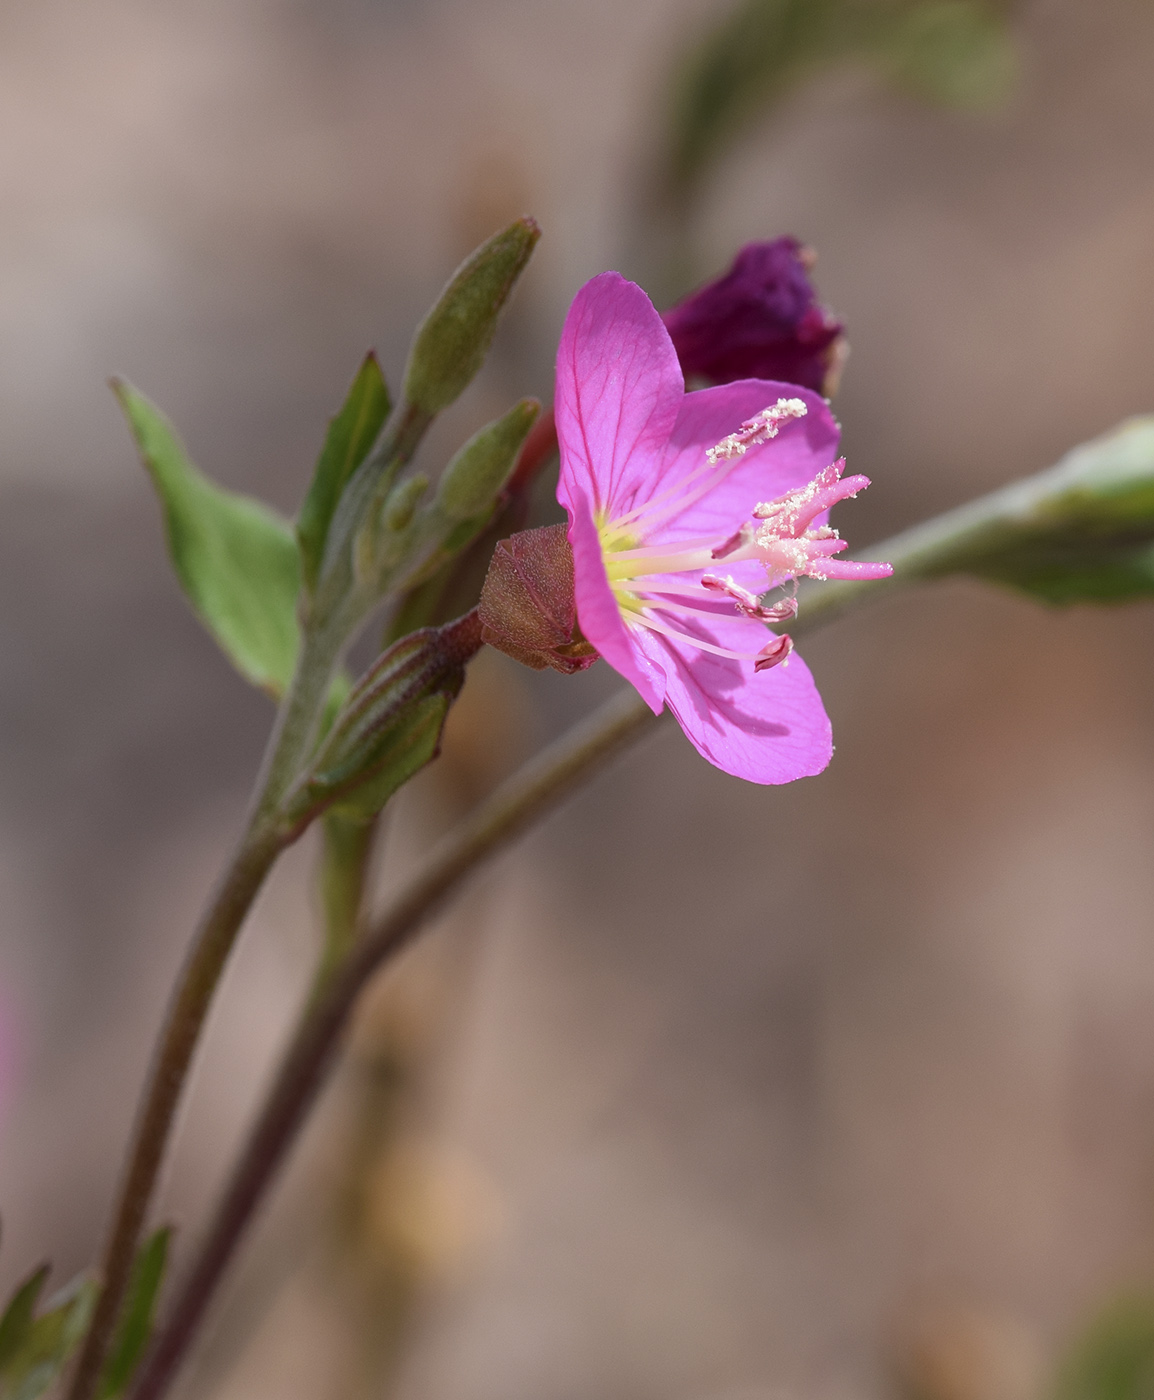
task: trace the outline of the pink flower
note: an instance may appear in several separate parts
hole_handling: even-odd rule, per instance
[[[800,578],[881,578],[890,573],[889,565],[835,559],[845,544],[826,523],[828,507],[869,485],[864,476],[841,478],[844,463],[833,460],[840,430],[823,399],[798,385],[748,379],[686,395],[676,352],[658,313],[640,288],[615,273],[604,273],[581,288],[568,314],[559,349],[555,407],[561,458],[558,498],[568,511],[578,618],[583,635],[658,713],[667,703],[698,752],[724,771],[758,783],[780,783],[822,771],[832,752],[830,725],[810,673],[793,649],[788,636],[767,633],[766,623],[786,621],[797,609],[790,591],[774,604],[761,597]]]

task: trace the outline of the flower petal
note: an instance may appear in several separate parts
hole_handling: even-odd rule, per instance
[[[660,634],[634,632],[637,645],[667,676],[665,699],[692,744],[710,763],[739,778],[761,784],[779,784],[819,773],[828,765],[832,752],[831,726],[809,669],[795,652],[786,663],[756,675],[752,663],[730,660],[699,651]],[[751,649],[770,635],[757,624],[721,618],[700,629],[701,635],[733,649]]]
[[[702,465],[706,451],[734,431],[745,420],[782,398],[800,398],[807,404],[807,416],[783,424],[775,438],[747,451],[725,476],[726,463],[717,468],[717,484],[681,514],[669,520],[650,537],[653,543],[713,535],[723,539],[749,517],[753,506],[805,485],[836,458],[840,429],[826,401],[813,391],[777,381],[744,380],[686,395],[661,465],[658,489],[662,491]],[[824,513],[814,523],[825,522]]]
[[[561,459],[558,498],[569,507],[574,490],[580,490],[594,511],[617,515],[649,494],[684,397],[684,381],[669,335],[648,297],[639,287],[612,271],[596,276],[579,291],[566,318],[558,353],[555,398],[555,412]]]
[[[576,607],[581,632],[607,662],[637,689],[654,713],[659,714],[663,708],[665,693],[665,670],[636,648],[633,631],[626,628],[605,571],[599,536],[589,503],[580,492],[574,492],[567,507],[570,518],[568,536],[573,552]]]

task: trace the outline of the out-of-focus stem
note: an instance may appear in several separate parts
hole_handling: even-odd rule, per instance
[[[133,1400],[154,1400],[166,1390],[249,1219],[275,1173],[315,1097],[359,993],[380,964],[404,946],[471,873],[634,738],[654,727],[658,721],[635,691],[624,691],[529,763],[456,829],[371,929],[321,993],[298,1030],[196,1260],[132,1392]]]
[[[338,811],[329,811],[321,821],[322,847],[319,875],[320,894],[324,923],[324,945],[316,977],[316,994],[324,986],[355,945],[362,931],[365,894],[380,823],[380,816],[366,820],[349,817]]]
[[[100,1266],[101,1292],[72,1376],[67,1400],[89,1400],[95,1394],[125,1294],[186,1079],[213,997],[242,924],[274,861],[295,836],[276,820],[276,806],[308,747],[337,652],[333,633],[316,634],[304,645],[293,682],[278,715],[248,826],[203,915],[169,1003],[139,1107],[115,1211]]]
[[[612,756],[654,728],[659,721],[635,691],[623,691],[530,762],[458,826],[329,979],[303,1018],[191,1271],[131,1393],[130,1400],[156,1400],[164,1393],[200,1323],[205,1309],[255,1209],[267,1189],[316,1096],[361,989],[384,961],[404,947],[479,865],[507,845],[596,771]],[[859,605],[903,585],[963,570],[966,559],[1000,520],[1010,496],[1001,491],[914,528],[866,552],[868,557],[887,559],[895,565],[892,578],[881,581],[846,581],[807,586],[790,634],[801,636]]]

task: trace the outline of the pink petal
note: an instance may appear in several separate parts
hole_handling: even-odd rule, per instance
[[[567,507],[578,489],[596,512],[619,514],[651,492],[663,451],[676,422],[684,393],[684,380],[668,332],[645,292],[616,272],[596,276],[579,291],[566,318],[558,353],[554,411],[562,460],[557,498]]]
[[[760,784],[779,784],[819,773],[828,765],[832,752],[831,726],[809,669],[795,652],[786,663],[757,675],[752,662],[734,661],[708,654],[652,632],[635,635],[637,647],[667,673],[665,698],[694,747],[712,764],[737,777]],[[759,624],[721,618],[700,629],[703,635],[733,649],[754,649],[770,636]]]
[[[659,472],[661,491],[702,464],[706,451],[734,431],[746,419],[782,398],[800,398],[808,405],[806,417],[786,423],[773,440],[748,450],[726,476],[723,465],[718,468],[718,485],[682,513],[652,535],[654,542],[714,535],[724,538],[750,516],[753,506],[807,484],[836,457],[840,429],[824,399],[812,391],[781,382],[746,380],[686,394]],[[824,513],[815,522],[824,524]]]
[[[580,492],[574,492],[567,507],[570,516],[568,536],[574,555],[575,594],[578,618],[582,633],[606,661],[637,689],[654,713],[659,714],[663,708],[665,695],[665,672],[636,648],[632,633],[625,625],[605,572],[599,536],[589,504]]]

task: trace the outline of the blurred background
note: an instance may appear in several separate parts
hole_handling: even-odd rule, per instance
[[[124,373],[172,416],[202,469],[293,512],[331,413],[368,345],[397,383],[411,328],[459,258],[508,218],[531,211],[545,232],[484,374],[429,438],[429,467],[521,392],[550,397],[552,355],[568,300],[587,277],[613,266],[667,297],[724,268],[741,242],[792,232],[817,249],[821,298],[846,322],[853,351],[837,403],[851,466],[876,482],[839,522],[859,546],[1058,458],[1070,446],[1154,405],[1154,7],[1145,0],[1030,0],[1010,16],[1018,69],[1001,103],[960,111],[901,94],[854,61],[822,67],[712,153],[689,195],[660,192],[672,74],[736,7],[713,0],[209,0],[194,6],[43,0],[0,11],[0,1202],[5,1290],[47,1256],[63,1282],[96,1252],[149,1045],[195,914],[239,824],[272,712],[231,670],[187,610],[167,565],[156,506],[104,379]],[[881,1400],[1029,1400],[1048,1391],[1056,1363],[1097,1310],[1154,1278],[1154,609],[1057,612],[964,582],[883,603],[805,643],[839,744],[827,774],[781,789],[754,789],[713,770],[668,726],[495,867],[369,1000],[348,1057],[183,1381],[181,1395],[321,1400],[396,1393],[408,1400]],[[163,1195],[180,1266],[307,982],[317,940],[308,843],[292,853],[262,898],[217,1007]],[[397,879],[464,805],[619,683],[604,666],[568,680],[485,655],[472,672],[440,763],[402,795],[380,884]]]

